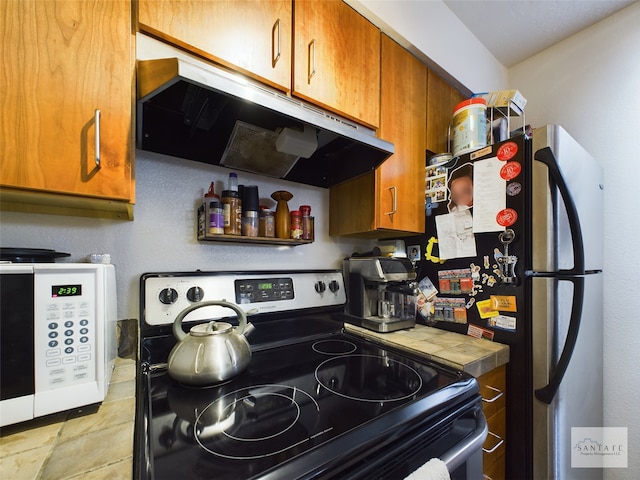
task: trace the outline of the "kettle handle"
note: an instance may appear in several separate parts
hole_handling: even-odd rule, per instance
[[[243,334],[247,328],[247,318],[245,312],[235,304],[227,301],[223,299],[218,301],[217,300],[207,301],[196,303],[186,308],[179,313],[173,324],[173,333],[177,340],[181,341],[187,336],[182,327],[182,321],[192,311],[205,306],[220,306],[232,309],[237,313],[239,324],[237,328],[237,333]]]

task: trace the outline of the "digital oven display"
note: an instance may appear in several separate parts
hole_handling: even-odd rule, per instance
[[[273,277],[275,278],[245,279],[239,279],[234,281],[235,285],[236,303],[241,304],[290,300],[294,299],[294,291],[293,282],[291,277]]]
[[[56,285],[52,286],[52,293],[51,295],[53,298],[58,297],[63,297],[82,296],[82,284],[72,284],[70,285]]]

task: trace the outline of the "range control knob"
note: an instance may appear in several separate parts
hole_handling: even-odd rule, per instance
[[[326,284],[322,281],[320,280],[316,282],[314,286],[316,292],[320,294],[322,294],[326,289]]]
[[[159,297],[160,302],[164,304],[169,305],[175,303],[178,297],[178,293],[175,289],[171,288],[165,288],[160,292]]]
[[[335,280],[333,280],[329,283],[329,287],[330,291],[334,293],[338,291],[340,288],[339,282]]]
[[[204,296],[204,290],[200,287],[197,286],[189,288],[186,295],[188,300],[192,302],[199,302],[203,300]]]

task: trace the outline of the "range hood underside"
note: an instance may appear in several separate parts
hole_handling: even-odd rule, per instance
[[[189,79],[177,77],[138,100],[137,118],[138,122],[137,142],[140,149],[219,166],[237,121],[275,132],[285,127],[303,131],[307,123],[269,108],[217,90]],[[313,125],[317,132],[318,148],[309,159],[300,157],[282,178],[291,181],[326,188],[367,173],[382,163],[393,151],[393,145],[378,139],[373,140],[388,145],[386,150]],[[253,171],[253,173],[268,174],[263,171]]]

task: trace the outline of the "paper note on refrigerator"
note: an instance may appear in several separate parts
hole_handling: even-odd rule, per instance
[[[470,210],[463,210],[461,211],[439,215],[435,218],[438,241],[439,253],[439,258],[443,260],[455,258],[473,257],[477,256],[475,238],[473,232],[473,226],[474,222]]]
[[[476,233],[502,231],[505,228],[499,224],[496,218],[498,213],[505,209],[506,205],[506,181],[501,177],[500,172],[505,163],[496,157],[474,162],[473,177],[474,182],[473,197],[473,232]]]

